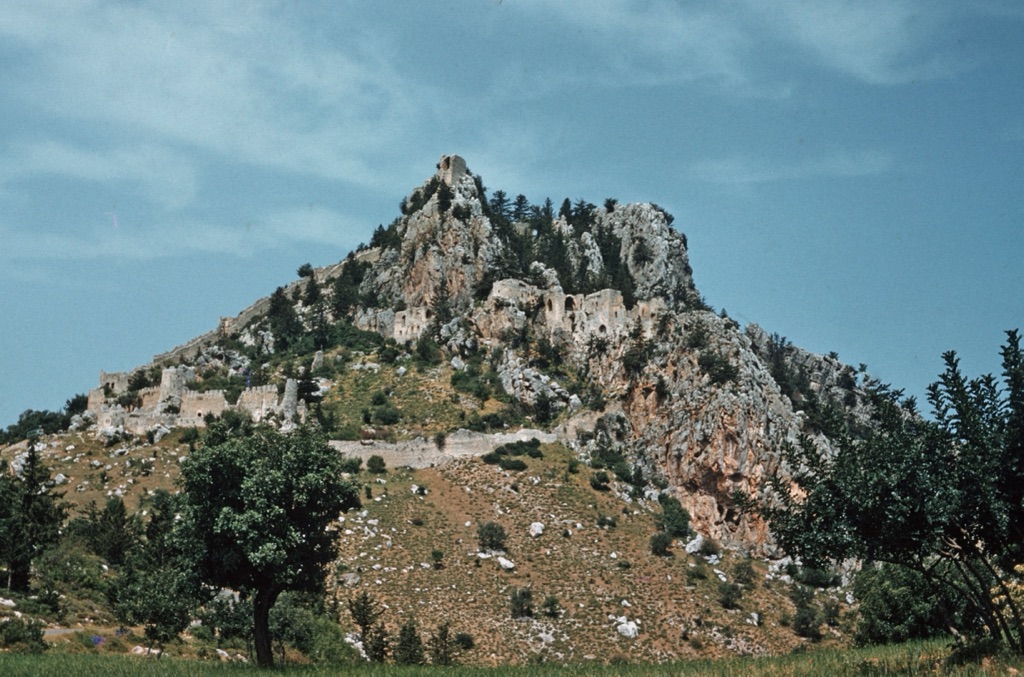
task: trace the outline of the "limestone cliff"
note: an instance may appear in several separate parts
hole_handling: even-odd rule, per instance
[[[481,182],[458,156],[443,156],[434,175],[402,200],[402,215],[374,234],[371,246],[284,288],[203,337],[160,357],[161,384],[130,404],[137,422],[155,420],[161,425],[200,424],[203,416],[234,407],[287,423],[306,411],[295,382],[247,387],[227,402],[220,391],[193,392],[191,366],[249,380],[251,360],[217,345],[230,341],[262,360],[283,347],[287,326],[317,334],[327,322],[348,322],[391,340],[399,351],[425,338],[438,344],[455,370],[483,354],[499,373],[501,387],[542,425],[549,421],[581,458],[614,471],[623,500],[642,500],[661,489],[673,493],[691,513],[697,531],[726,543],[763,552],[772,548],[767,527],[755,517],[739,512],[734,493],[758,494],[766,477],[779,468],[781,447],[804,433],[813,436],[827,452],[830,435],[862,425],[867,418],[856,372],[835,357],[809,354],[751,324],[744,332],[733,320],[711,312],[694,285],[685,236],[672,227],[672,217],[654,204],[619,205],[610,199],[599,207],[584,201],[530,205],[521,195],[514,203],[498,191],[488,199]],[[91,397],[89,410],[109,426],[132,419],[111,397],[126,392],[128,375],[108,375]]]

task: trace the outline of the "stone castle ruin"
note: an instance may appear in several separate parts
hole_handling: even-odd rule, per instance
[[[118,397],[129,392],[130,372],[113,373],[101,372],[100,386],[89,391],[87,411],[95,420],[100,432],[121,430],[138,436],[161,426],[167,428],[190,426],[205,427],[207,416],[218,417],[230,409],[247,412],[256,422],[274,417],[287,423],[297,417],[304,421],[306,413],[305,403],[298,399],[298,382],[288,378],[282,396],[275,385],[254,386],[245,388],[234,405],[229,403],[224,390],[197,391],[188,387],[196,382],[195,372],[190,366],[165,367],[161,373],[160,385],[138,390],[136,404],[124,406],[116,401]]]

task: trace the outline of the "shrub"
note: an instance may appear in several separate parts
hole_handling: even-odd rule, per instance
[[[561,609],[557,598],[553,595],[547,595],[542,605],[542,609],[545,615],[551,618],[556,618],[560,615]]]
[[[429,649],[432,664],[446,666],[455,664],[457,653],[457,644],[451,634],[449,623],[446,621],[439,625],[429,640]]]
[[[386,472],[386,463],[382,456],[374,454],[369,457],[366,462],[366,466],[368,471],[375,474],[381,474]]]
[[[708,577],[707,567],[702,562],[698,562],[695,566],[687,568],[686,575],[688,583],[693,584],[698,580],[706,580]]]
[[[434,549],[431,553],[431,557],[433,561],[433,565],[435,569],[439,569],[443,568],[443,564],[444,552],[440,550]]]
[[[721,582],[718,588],[720,605],[726,609],[734,609],[739,608],[739,601],[742,596],[742,590],[737,583]]]
[[[700,554],[707,557],[716,556],[721,554],[721,549],[717,542],[709,537],[702,540],[700,548]]]
[[[400,629],[398,639],[393,652],[395,663],[399,665],[421,665],[424,661],[424,647],[415,621],[411,619],[403,624]]]
[[[522,459],[518,458],[501,457],[499,460],[499,465],[503,470],[518,471],[522,471],[527,469],[527,464]]]
[[[653,555],[665,557],[671,554],[670,549],[672,541],[672,537],[667,533],[663,531],[659,531],[650,537],[650,548]]]
[[[878,566],[866,565],[858,574],[854,583],[854,593],[860,604],[860,615],[857,626],[855,640],[860,645],[894,643],[934,636],[944,631],[941,603],[936,597],[934,589],[921,574],[907,568],[889,564]]]
[[[500,524],[493,522],[486,522],[479,525],[477,533],[479,548],[482,550],[504,550],[507,535],[504,529]]]
[[[475,640],[471,633],[461,632],[454,635],[454,642],[462,651],[470,650],[475,647]]]
[[[510,597],[510,609],[512,618],[533,617],[532,596],[532,591],[529,587],[525,588],[514,589]]]
[[[435,446],[439,451],[443,451],[446,445],[447,438],[447,434],[442,431],[435,434],[433,439]]]
[[[590,478],[590,484],[592,488],[598,491],[607,491],[611,488],[609,484],[610,480],[608,473],[604,471],[599,471],[592,474]]]
[[[26,621],[20,618],[10,618],[0,622],[0,646],[16,652],[40,653],[46,650],[47,645],[44,639],[43,626],[41,621],[33,620]]]
[[[659,528],[674,537],[686,538],[690,532],[690,515],[681,505],[678,499],[667,494],[659,494],[659,502],[662,508],[662,514],[656,517]]]
[[[360,473],[363,461],[361,457],[343,457],[341,464],[341,471],[345,473],[355,474]]]
[[[737,583],[749,586],[754,582],[756,575],[750,559],[743,559],[733,567],[733,577]]]

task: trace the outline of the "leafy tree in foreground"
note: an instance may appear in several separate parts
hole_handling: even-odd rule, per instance
[[[968,380],[961,372],[954,352],[944,354],[945,370],[928,390],[935,420],[924,421],[884,385],[871,388],[877,427],[865,440],[841,440],[837,453],[825,456],[806,438],[786,452],[786,463],[793,469],[792,480],[776,475],[771,484],[772,499],[760,508],[783,548],[810,564],[854,558],[901,565],[919,574],[941,593],[944,622],[951,630],[971,636],[980,630],[1018,654],[1024,654],[1024,610],[1010,592],[1021,576],[1014,568],[1024,563],[1024,360],[1017,331],[1010,331],[1003,349],[1003,388],[991,375]],[[949,600],[962,600],[969,613],[954,614]]]
[[[235,435],[213,435],[222,442],[196,450],[182,465],[182,534],[200,580],[209,585],[237,589],[252,594],[254,645],[259,666],[270,666],[273,662],[268,622],[270,610],[283,590],[316,591],[323,589],[324,565],[334,557],[337,532],[327,527],[343,512],[360,505],[357,486],[341,479],[341,458],[317,428],[303,426],[286,435],[267,427],[255,427],[249,435],[244,427]]]

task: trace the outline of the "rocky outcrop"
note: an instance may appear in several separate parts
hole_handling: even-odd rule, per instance
[[[672,227],[672,217],[655,204],[565,204],[556,216],[550,202],[517,212],[484,196],[482,183],[458,156],[443,156],[434,175],[404,198],[400,217],[374,234],[373,246],[353,254],[337,265],[315,270],[311,279],[322,283],[356,270],[347,318],[356,326],[408,346],[426,335],[447,351],[446,360],[457,371],[482,352],[498,372],[503,389],[527,411],[561,418],[560,435],[584,459],[616,458],[618,483],[634,483],[633,489],[614,487],[628,501],[661,487],[678,498],[703,536],[762,553],[773,548],[766,524],[738,510],[736,492],[757,495],[780,466],[780,449],[807,433],[827,452],[837,425],[855,430],[869,425],[860,375],[833,355],[820,356],[802,350],[752,324],[744,331],[733,321],[710,312],[693,282],[685,236]],[[229,408],[221,391],[195,393],[190,384],[209,368],[240,377],[250,365],[239,356],[202,338],[173,353],[189,363],[164,370],[159,388],[143,395],[141,411],[111,404],[131,380],[127,374],[102,374],[101,387],[90,394],[89,408],[104,428],[201,423],[202,416]],[[365,457],[378,453],[400,464],[430,464],[492,446],[462,432],[450,434],[443,450],[424,440],[398,442],[394,447],[345,444],[344,451]],[[295,381],[289,381],[279,402],[276,386],[246,388],[234,406],[287,426],[306,415]],[[270,306],[265,298],[216,331],[269,355],[275,342],[264,315]],[[310,331],[316,318],[302,297],[311,281],[299,279],[282,292]]]

